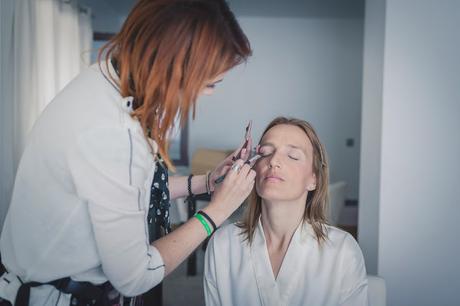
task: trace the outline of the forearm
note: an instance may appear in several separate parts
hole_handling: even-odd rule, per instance
[[[169,183],[170,199],[174,199],[188,196],[188,176],[170,176],[169,179]],[[206,185],[206,175],[193,175],[191,183],[191,189],[193,194],[202,194],[207,192]]]
[[[207,236],[206,231],[201,223],[196,218],[192,218],[169,234],[153,242],[153,246],[157,248],[163,259],[165,266],[165,276],[169,274],[173,270],[192,253]],[[219,227],[228,216],[228,212],[208,206],[204,210],[214,221]]]
[[[202,209],[213,221],[218,228],[240,205],[249,194],[254,185],[255,173],[250,167],[241,160],[237,160],[236,164],[241,167],[239,171],[234,170],[227,173],[225,179],[214,192],[212,200],[208,206]],[[157,240],[153,244],[161,254],[165,267],[165,276],[173,270],[206,238],[207,233],[202,223],[195,218],[192,218],[183,225],[179,227],[171,233]],[[179,183],[180,179],[174,182]],[[203,185],[205,180],[203,175]]]

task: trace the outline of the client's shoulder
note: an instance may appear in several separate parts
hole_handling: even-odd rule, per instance
[[[327,244],[334,247],[346,252],[355,253],[361,253],[361,250],[357,242],[353,236],[349,233],[343,230],[333,226],[326,225],[327,237]]]
[[[326,232],[329,239],[332,240],[345,240],[350,238],[354,239],[352,235],[348,232],[342,229],[338,228],[334,226],[329,225],[325,225]]]
[[[238,223],[229,223],[219,227],[213,235],[214,239],[220,240],[223,239],[232,239],[237,238],[241,235],[242,231],[242,228],[238,226]]]
[[[237,223],[230,223],[219,227],[213,235],[212,238],[213,243],[216,244],[222,245],[229,244],[240,244],[244,238],[242,234],[243,230],[241,227],[239,227]]]

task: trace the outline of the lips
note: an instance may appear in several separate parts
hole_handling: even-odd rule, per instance
[[[269,181],[275,182],[280,181],[284,181],[284,179],[279,176],[272,174],[271,175],[267,175],[264,179],[264,180]]]

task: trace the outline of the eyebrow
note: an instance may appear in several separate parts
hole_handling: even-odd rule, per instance
[[[303,148],[301,148],[301,147],[289,144],[288,146],[292,148],[302,150],[303,152]]]
[[[303,151],[304,151],[304,149],[298,146],[290,144],[286,145],[291,148],[296,149]],[[262,143],[260,144],[261,148],[263,146],[269,146],[274,147],[276,146],[272,143],[268,142],[266,143]]]

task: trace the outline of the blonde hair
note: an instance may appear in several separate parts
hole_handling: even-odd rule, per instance
[[[182,127],[188,118],[189,111],[193,108],[193,119],[195,115],[195,106],[198,95],[207,82],[245,61],[251,54],[250,44],[233,14],[224,0],[139,0],[128,16],[120,31],[99,51],[99,64],[103,56],[108,66],[109,59],[114,59],[119,67],[119,79],[121,95],[134,97],[135,104],[132,116],[138,118],[146,136],[154,139],[158,145],[159,151],[169,168],[173,166],[168,153],[168,135],[174,126],[174,120],[179,114]]]
[[[271,128],[282,124],[296,126],[303,130],[311,142],[313,149],[313,171],[316,177],[316,187],[314,191],[309,191],[306,202],[302,222],[308,222],[312,227],[318,243],[326,240],[327,236],[325,225],[327,224],[328,194],[328,189],[329,173],[326,152],[313,127],[306,121],[294,118],[278,117],[269,123],[262,135],[260,141],[263,137]],[[243,220],[236,224],[242,229],[242,234],[251,245],[253,239],[255,230],[262,211],[262,198],[259,196],[254,188],[249,197]]]

